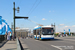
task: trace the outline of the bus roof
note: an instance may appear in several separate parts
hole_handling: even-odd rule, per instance
[[[42,28],[54,28],[54,26],[39,26],[41,27],[37,26],[32,30],[34,30]]]
[[[38,28],[34,28],[33,30],[40,29],[42,27],[36,27]]]

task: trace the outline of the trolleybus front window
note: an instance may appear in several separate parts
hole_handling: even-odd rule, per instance
[[[54,32],[53,28],[42,28],[42,34],[45,35],[53,35],[54,33]]]

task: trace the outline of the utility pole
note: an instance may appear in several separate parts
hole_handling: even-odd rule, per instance
[[[55,30],[56,29],[55,26],[55,22],[54,25],[54,35],[56,33]]]
[[[14,35],[15,37],[15,2],[13,3],[14,5],[13,12],[13,16],[14,28],[13,27],[14,31],[13,29]]]
[[[15,16],[15,11],[16,9],[17,10],[19,14],[19,8],[18,6],[17,9],[15,7],[15,2],[13,2],[14,6],[13,11],[13,18],[14,26],[13,24],[14,28],[13,27],[14,31],[13,29],[14,34],[14,38],[16,34],[15,31],[15,19],[20,19],[21,18],[28,19],[28,17],[27,17]]]

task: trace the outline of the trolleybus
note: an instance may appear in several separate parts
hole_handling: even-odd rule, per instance
[[[53,26],[41,26],[39,27],[35,27],[33,30],[35,40],[36,39],[42,40],[45,39],[54,39],[54,37],[55,27]]]

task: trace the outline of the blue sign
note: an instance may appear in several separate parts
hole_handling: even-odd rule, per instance
[[[64,29],[64,33],[65,35],[65,31]]]
[[[69,36],[70,34],[70,28],[69,30]]]
[[[69,31],[70,33],[70,28]]]

